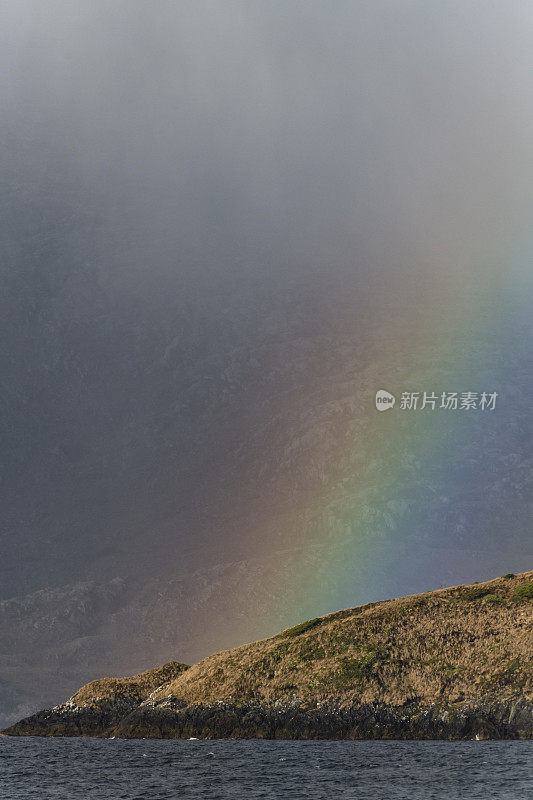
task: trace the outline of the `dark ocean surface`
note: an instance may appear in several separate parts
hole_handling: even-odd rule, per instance
[[[246,798],[351,798],[361,800],[530,800],[533,796],[533,742],[329,742],[325,741],[163,740],[40,739],[30,738],[0,738],[0,800],[150,800]]]

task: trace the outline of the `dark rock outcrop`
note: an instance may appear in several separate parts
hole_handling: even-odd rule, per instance
[[[533,703],[520,699],[502,702],[488,697],[484,702],[457,704],[453,707],[434,704],[429,707],[391,707],[375,704],[366,704],[356,707],[338,707],[331,705],[319,708],[306,708],[297,703],[286,705],[235,705],[223,703],[212,705],[194,704],[181,708],[159,705],[142,705],[134,707],[128,702],[113,703],[105,700],[99,707],[77,709],[67,704],[36,714],[4,731],[8,735],[121,737],[126,738],[251,738],[274,739],[429,739],[441,740],[482,739],[533,739]]]

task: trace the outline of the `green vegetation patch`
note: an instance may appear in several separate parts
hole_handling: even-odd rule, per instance
[[[288,629],[279,635],[282,637],[292,638],[300,635],[314,628],[322,622],[322,618],[315,618],[304,622],[303,622],[293,627]]]
[[[486,595],[485,594],[484,600],[485,602],[493,604],[498,604],[503,603],[504,599],[501,595],[494,593],[490,593]]]
[[[461,599],[469,601],[474,601],[483,598],[492,593],[489,587],[476,586],[461,593],[460,598]]]
[[[266,654],[260,659],[254,662],[251,667],[250,672],[262,672],[274,670],[284,659],[286,659],[290,651],[290,645],[288,642],[284,642],[277,645],[273,650]]]
[[[305,641],[297,652],[297,656],[303,661],[323,660],[326,656],[324,648],[320,645],[319,645],[311,639],[310,641]]]
[[[529,582],[516,586],[513,593],[513,598],[520,600],[529,599],[533,599],[533,582]]]
[[[342,659],[339,667],[333,676],[332,681],[336,689],[343,689],[355,686],[359,686],[366,681],[372,678],[379,678],[378,673],[378,666],[383,662],[387,660],[387,650],[382,644],[368,647],[367,652],[356,658],[347,656]]]

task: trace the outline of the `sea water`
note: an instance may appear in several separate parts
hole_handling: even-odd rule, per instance
[[[29,737],[25,738],[0,738],[0,800],[197,800],[277,798],[380,800],[530,800],[533,796],[533,742],[502,742],[480,741],[454,742],[193,740],[153,740],[47,739]]]

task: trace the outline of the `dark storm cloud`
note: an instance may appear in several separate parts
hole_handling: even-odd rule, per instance
[[[273,249],[291,260],[289,271],[301,264],[358,270],[365,254],[375,266],[391,259],[391,247],[412,258],[410,225],[424,226],[450,236],[465,213],[473,214],[472,224],[491,224],[503,199],[517,196],[517,167],[526,154],[532,126],[528,81],[531,10],[527,3],[359,2],[101,2],[3,3],[4,123],[13,124],[13,136],[27,135],[38,146],[54,147],[113,229],[124,224],[137,229],[157,265],[160,253],[172,259],[176,249],[244,249],[250,271],[250,248],[258,249],[261,259]],[[122,279],[143,278],[145,254],[140,264],[130,263]],[[497,194],[499,199],[492,207],[488,198]]]
[[[484,236],[504,235],[532,184],[530,79],[532,9],[528,2],[201,2],[27,2],[0,3],[0,71],[3,266],[4,449],[6,581],[12,593],[20,579],[31,586],[84,569],[95,554],[103,560],[164,526],[159,517],[181,520],[170,528],[183,543],[205,498],[189,509],[191,491],[219,462],[227,440],[199,442],[192,420],[201,412],[212,416],[217,377],[236,350],[284,331],[289,337],[308,307],[318,308],[306,324],[319,326],[331,312],[319,309],[327,296],[361,290],[369,281],[430,274],[484,251]],[[57,560],[59,551],[74,560],[68,569]]]

